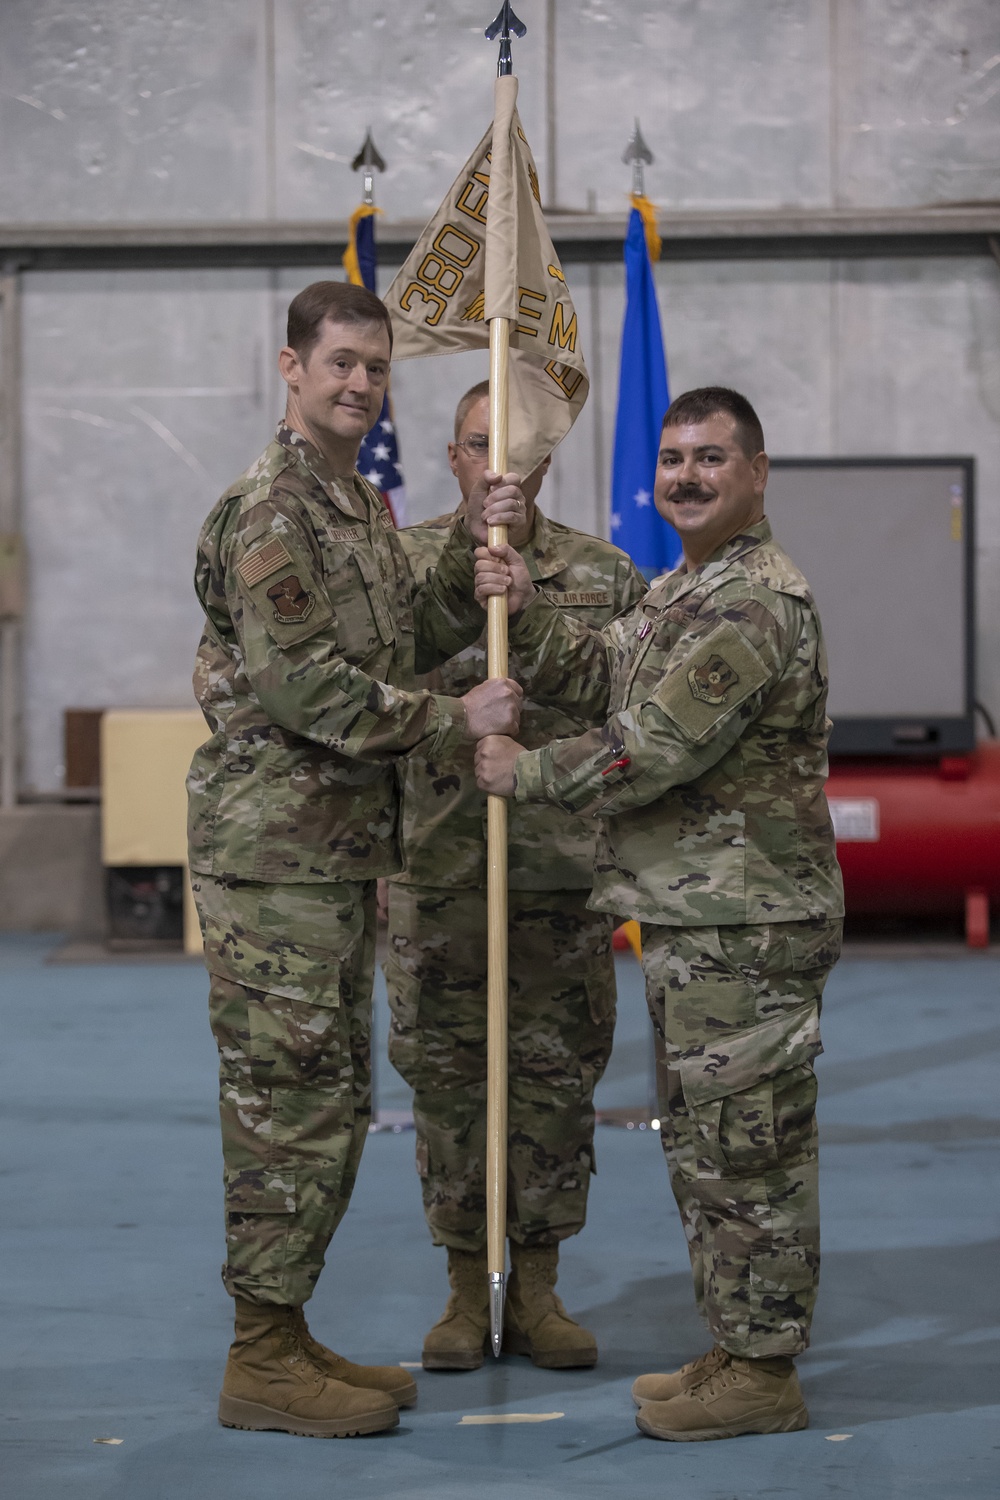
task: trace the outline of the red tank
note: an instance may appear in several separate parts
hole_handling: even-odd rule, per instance
[[[844,877],[847,913],[964,916],[967,942],[974,947],[989,946],[990,903],[1000,904],[1000,741],[988,741],[967,755],[945,756],[931,763],[883,759],[842,759],[833,761],[827,789],[837,837],[837,850]]]

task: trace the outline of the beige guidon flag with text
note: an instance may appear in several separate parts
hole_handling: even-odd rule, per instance
[[[498,317],[511,319],[509,465],[524,478],[566,435],[584,404],[589,386],[573,304],[543,216],[535,165],[516,110],[517,78],[507,75],[496,79],[494,122],[469,159],[385,296],[394,329],[393,360],[489,347],[488,320]]]

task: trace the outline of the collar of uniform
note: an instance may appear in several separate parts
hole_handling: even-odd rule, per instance
[[[542,582],[556,576],[567,567],[566,561],[560,556],[552,533],[551,524],[536,505],[535,510],[535,525],[531,539],[519,550],[533,581]],[[432,526],[449,522],[454,525],[466,513],[467,504],[463,499],[451,517],[443,516],[422,524]]]
[[[555,577],[566,569],[567,563],[558,550],[550,522],[536,505],[534,531],[529,541],[520,551],[533,580],[543,582]]]
[[[698,586],[712,581],[729,568],[732,564],[772,538],[770,525],[767,518],[763,519],[727,540],[703,563],[687,573],[670,573],[663,581],[663,587],[669,591],[671,602]]]
[[[367,522],[369,518],[363,501],[357,493],[351,480],[335,475],[323,454],[302,434],[283,421],[278,424],[275,436],[278,443],[294,454],[321,486],[328,497],[340,509],[345,510],[357,518]]]

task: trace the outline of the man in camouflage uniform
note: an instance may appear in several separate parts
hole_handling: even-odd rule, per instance
[[[196,694],[213,734],[194,756],[190,777],[190,863],[211,978],[210,1015],[219,1048],[227,1221],[226,1286],[236,1302],[236,1333],[223,1383],[219,1418],[228,1426],[336,1437],[386,1429],[417,1393],[412,1377],[397,1367],[355,1366],[311,1338],[301,1312],[321,1270],[327,1245],[348,1204],[371,1117],[370,1034],[376,878],[399,870],[397,763],[412,748],[441,756],[506,719],[515,728],[520,688],[507,682],[481,684],[461,699],[397,687],[474,638],[481,624],[459,625],[458,604],[430,578],[418,591],[381,498],[354,472],[358,448],[381,408],[392,344],[388,314],[371,292],[341,283],[315,283],[292,301],[280,368],[288,387],[287,411],[273,442],[212,510],[199,539],[195,586],[207,618],[194,674]],[[510,522],[524,512],[519,489],[499,482]],[[467,552],[471,542],[464,528],[453,544]]]
[[[762,506],[768,468],[759,421],[744,397],[709,387],[677,398],[665,416],[655,487],[656,508],[682,535],[685,563],[656,584],[639,606],[599,633],[555,610],[510,551],[479,551],[480,596],[511,586],[512,632],[526,693],[588,717],[602,726],[532,751],[506,739],[485,739],[475,757],[481,786],[524,803],[544,802],[600,820],[593,906],[640,920],[647,996],[658,1047],[662,1139],[691,1254],[696,1296],[715,1342],[711,1351],[673,1374],[641,1376],[633,1387],[643,1433],[680,1441],[797,1429],[809,1421],[791,1358],[807,1346],[819,1267],[815,1077],[821,991],[841,946],[842,890],[824,787],[827,772],[826,663],[818,617],[806,580],[772,539]]]
[[[505,1344],[546,1367],[588,1366],[598,1358],[594,1337],[567,1316],[555,1292],[559,1242],[582,1229],[593,1159],[593,1091],[610,1055],[616,1010],[610,916],[586,909],[593,878],[594,826],[548,806],[513,807],[509,830],[509,955],[508,1232],[513,1270],[507,1303]],[[426,1337],[422,1359],[426,1369],[471,1369],[480,1366],[490,1327],[485,1244],[486,1062],[486,800],[476,787],[472,744],[412,754],[405,761],[402,829],[405,872],[390,882],[387,983],[392,1015],[389,1058],[413,1088],[418,1161],[427,1218],[435,1244],[447,1246],[451,1294],[445,1314]],[[645,584],[625,553],[603,541],[550,520],[533,504],[549,461],[521,485],[528,509],[509,534],[533,579],[559,611],[571,612],[597,630],[643,596]],[[417,580],[430,579],[488,461],[488,381],[469,390],[459,402],[449,460],[463,496],[459,509],[399,533]],[[485,634],[438,669],[428,686],[460,696],[486,675]],[[530,747],[580,732],[585,722],[574,714],[527,702],[521,708],[521,737]]]

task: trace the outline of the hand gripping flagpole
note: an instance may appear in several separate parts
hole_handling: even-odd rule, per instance
[[[507,1036],[508,960],[507,801],[492,794],[487,799],[488,1014],[487,1021],[487,1257],[492,1351],[499,1358],[502,1343],[506,1286],[506,1237],[508,1046]],[[489,320],[489,467],[496,473],[505,473],[508,461],[510,319],[497,317]],[[487,614],[487,677],[499,678],[508,676],[508,608],[505,596],[490,596]],[[510,36],[524,36],[526,29],[506,0],[485,34],[488,40],[500,39],[498,78],[512,74]],[[507,542],[507,526],[489,527],[489,545],[500,546]]]

